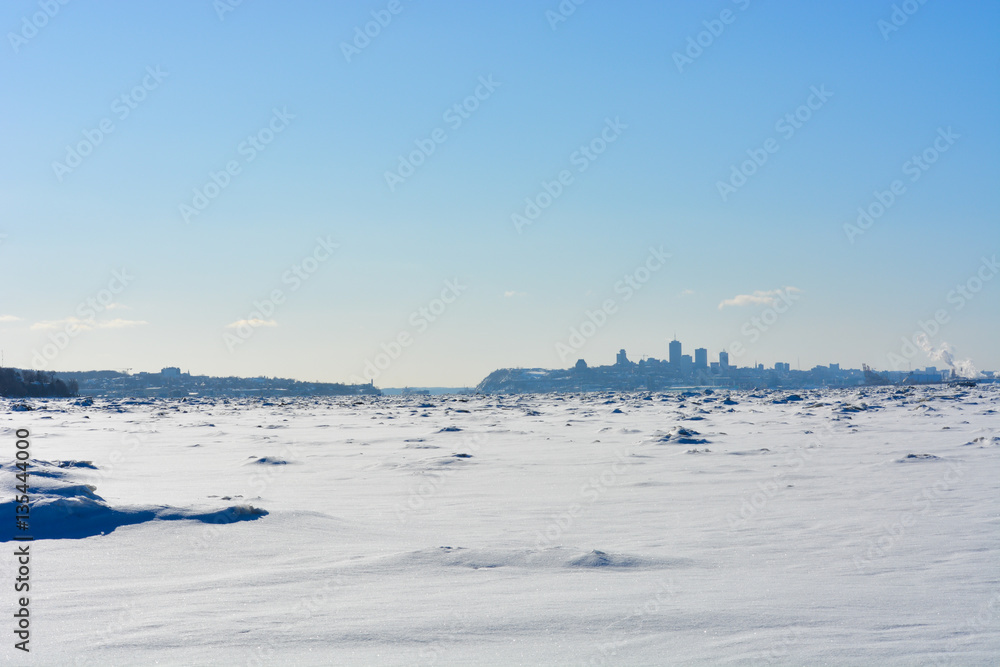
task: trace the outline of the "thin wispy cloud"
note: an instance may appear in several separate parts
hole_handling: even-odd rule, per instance
[[[64,329],[70,326],[74,326],[83,331],[90,331],[100,329],[116,329],[147,325],[148,321],[136,320],[129,320],[118,318],[110,320],[89,320],[72,317],[62,319],[37,322],[31,325],[30,330],[43,330]]]
[[[267,320],[256,318],[250,319],[243,319],[235,321],[226,325],[226,328],[236,328],[244,326],[248,326],[256,328],[261,326],[270,327],[277,326],[277,322],[273,319]]]
[[[148,325],[147,321],[128,320],[117,318],[109,321],[97,322],[97,328],[125,328],[137,326]]]
[[[503,296],[506,298],[522,297],[528,295],[524,292],[521,292],[510,290],[504,292]]]
[[[21,318],[16,316],[10,315],[0,315],[0,323],[13,322],[22,320]]]
[[[782,293],[788,293],[793,292],[798,293],[803,291],[801,289],[791,286],[778,289],[765,291],[755,291],[751,294],[741,294],[731,298],[726,299],[719,303],[718,309],[721,310],[727,307],[735,307],[751,305],[763,305],[772,306],[776,305],[781,298]]]

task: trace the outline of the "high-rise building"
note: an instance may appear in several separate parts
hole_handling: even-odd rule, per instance
[[[680,369],[681,373],[686,375],[692,372],[693,361],[691,355],[681,355],[680,360]]]
[[[729,368],[729,356],[728,352],[723,350],[719,354],[719,364],[722,369],[726,369]]]
[[[696,369],[706,369],[708,365],[708,357],[706,348],[695,348],[694,365]]]
[[[617,355],[616,361],[616,365],[622,366],[627,365],[630,363],[627,358],[625,349],[621,349]]]
[[[680,341],[675,339],[669,343],[669,363],[675,367],[679,367],[681,362],[682,348]]]

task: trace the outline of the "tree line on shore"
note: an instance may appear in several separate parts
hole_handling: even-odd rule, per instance
[[[0,397],[17,398],[40,397],[50,397],[61,398],[77,396],[78,384],[74,379],[66,382],[56,377],[54,373],[42,371],[28,370],[9,368],[0,368]]]

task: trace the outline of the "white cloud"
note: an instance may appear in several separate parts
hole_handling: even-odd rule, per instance
[[[96,323],[97,328],[123,328],[137,326],[147,325],[148,321],[143,321],[125,320],[117,317],[116,319],[108,321]]]
[[[780,298],[781,292],[801,292],[802,290],[793,286],[789,286],[779,289],[764,291],[755,291],[751,294],[744,294],[738,295],[732,298],[723,300],[718,306],[719,311],[728,306],[764,305],[773,306],[777,304]]]
[[[18,321],[22,318],[16,316],[10,315],[0,315],[0,323],[7,322],[13,322]]]
[[[31,325],[30,330],[41,330],[64,329],[71,326],[74,326],[81,331],[91,331],[97,329],[113,329],[147,325],[147,321],[126,320],[119,318],[111,320],[103,320],[81,319],[73,316],[64,319],[38,322]]]
[[[277,326],[277,322],[273,319],[269,320],[265,320],[257,318],[253,318],[251,319],[241,319],[226,325],[226,328],[235,328],[243,326],[258,327],[264,326],[271,327]]]
[[[690,296],[695,294],[695,291],[690,289],[686,289],[681,292],[680,292],[679,296],[683,297],[686,296]]]

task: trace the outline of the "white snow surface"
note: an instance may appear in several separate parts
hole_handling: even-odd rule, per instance
[[[13,412],[18,401],[0,401],[0,515],[6,523],[0,602],[5,618],[0,664],[40,665],[998,665],[1000,642],[1000,386],[870,388],[819,391],[400,397],[275,400],[244,399],[29,401],[32,411]],[[30,655],[14,649],[14,552],[15,435],[17,427],[31,431],[31,628]]]

